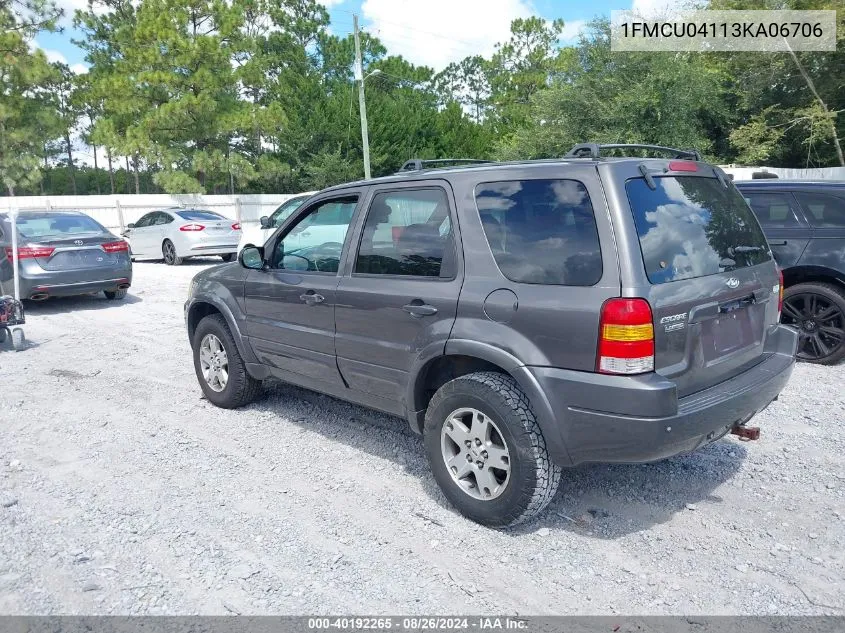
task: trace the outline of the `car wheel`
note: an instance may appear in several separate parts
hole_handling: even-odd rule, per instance
[[[845,290],[832,284],[822,283],[800,283],[785,289],[781,321],[785,324],[795,327],[800,335],[796,357],[800,360],[818,364],[831,365],[840,361],[845,355]]]
[[[446,497],[463,515],[481,524],[492,527],[506,527],[526,520],[542,511],[553,498],[560,480],[561,468],[551,460],[541,431],[524,392],[510,376],[492,372],[479,372],[459,377],[443,385],[432,398],[426,413],[424,432],[424,443],[434,477]]]
[[[7,329],[4,327],[0,327],[0,344],[6,343],[5,342],[7,338]]]
[[[104,291],[105,298],[108,300],[123,300],[126,296],[128,291],[124,288],[125,289],[119,289],[115,291]]]
[[[215,405],[222,408],[236,408],[246,405],[255,399],[262,383],[254,378],[246,371],[245,365],[225,320],[220,314],[205,316],[197,326],[192,342],[195,371],[201,387],[207,399]]]
[[[163,256],[165,264],[174,266],[179,265],[183,262],[183,258],[178,256],[174,244],[168,239],[163,241],[162,250]]]
[[[221,259],[225,262],[231,262],[235,258],[235,254],[231,253],[226,253],[228,254],[224,254],[220,255]]]

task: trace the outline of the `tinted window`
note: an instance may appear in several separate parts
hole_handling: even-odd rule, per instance
[[[169,214],[162,212],[157,212],[152,220],[151,225],[155,226],[168,224],[173,222],[173,218]]]
[[[810,223],[817,227],[845,227],[845,199],[829,195],[804,192],[796,192],[795,196],[806,211],[806,214]]]
[[[476,188],[476,201],[486,237],[500,270],[507,278],[517,282],[558,285],[589,286],[598,282],[602,275],[602,263],[599,240],[594,213],[589,195],[583,184],[577,181],[560,179],[512,181],[480,184]]]
[[[202,210],[189,209],[187,210],[182,210],[174,212],[181,218],[188,221],[216,221],[224,220],[228,219],[224,216],[214,212]]]
[[[269,218],[269,226],[273,228],[277,228],[281,226],[287,218],[307,200],[307,196],[288,200],[276,209]]]
[[[627,193],[634,216],[647,274],[650,281],[655,284],[704,276],[758,264],[771,259],[771,255],[759,224],[740,193],[732,186],[726,188],[715,178],[691,177],[655,177],[656,190],[652,190],[644,179],[631,179],[626,184]]]
[[[150,226],[153,219],[157,213],[148,213],[141,217],[135,224],[135,228],[141,228],[145,227]]]
[[[27,238],[59,237],[76,234],[105,232],[104,228],[90,217],[82,215],[46,214],[22,214],[18,216],[17,227],[20,234]]]
[[[321,202],[314,206],[299,219],[280,241],[276,243],[270,265],[275,268],[291,270],[337,273],[343,246],[352,216],[357,203],[357,197],[346,197]]]
[[[781,193],[763,193],[749,192],[743,194],[762,226],[773,228],[795,227],[801,226],[791,200],[791,194]]]
[[[382,274],[430,277],[453,276],[454,242],[448,202],[445,192],[439,188],[404,190],[377,194],[371,203],[364,226],[354,272],[366,274]]]

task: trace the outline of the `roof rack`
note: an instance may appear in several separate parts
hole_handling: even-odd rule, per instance
[[[623,149],[641,150],[645,149],[660,152],[672,154],[674,158],[681,158],[701,161],[701,155],[696,149],[680,149],[663,146],[646,144],[605,144],[584,143],[576,144],[565,156],[571,158],[587,157],[597,159],[601,157],[602,150]]]
[[[492,162],[493,161],[474,159],[432,159],[428,160],[412,159],[405,162],[400,169],[399,172],[411,171],[418,171],[431,166],[449,164],[483,164]]]

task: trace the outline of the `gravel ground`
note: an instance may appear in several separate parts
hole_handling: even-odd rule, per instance
[[[269,385],[262,400],[240,411],[218,410],[202,399],[192,367],[181,312],[189,279],[212,260],[172,268],[156,263],[136,264],[134,289],[122,304],[91,296],[30,306],[26,333],[31,345],[25,352],[0,351],[0,614],[295,614],[299,613],[700,614],[844,614],[845,602],[845,369],[800,365],[780,400],[757,418],[764,437],[753,444],[727,438],[696,454],[646,466],[588,466],[565,472],[558,494],[542,519],[508,532],[488,530],[463,519],[447,506],[428,471],[420,440],[403,421],[286,385]]]

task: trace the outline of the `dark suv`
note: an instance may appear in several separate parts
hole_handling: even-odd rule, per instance
[[[263,379],[276,378],[406,418],[415,432],[422,433],[433,474],[447,498],[467,517],[490,526],[507,526],[538,513],[552,499],[564,468],[586,462],[650,462],[699,448],[731,432],[754,435],[745,424],[777,397],[791,375],[798,335],[779,323],[779,273],[756,219],[726,175],[691,152],[651,147],[671,154],[669,159],[603,156],[629,146],[578,145],[564,159],[503,163],[470,162],[439,169],[424,161],[411,161],[395,176],[347,184],[322,191],[297,210],[262,247],[244,247],[238,263],[210,268],[195,276],[185,310],[197,377],[208,400],[221,407],[238,407],[253,400]]]
[[[800,336],[797,357],[802,360],[824,364],[835,364],[845,356],[845,182],[805,182],[781,180],[754,180],[735,183],[760,221],[776,260],[783,271],[785,286],[784,307],[782,322],[796,327]]]

